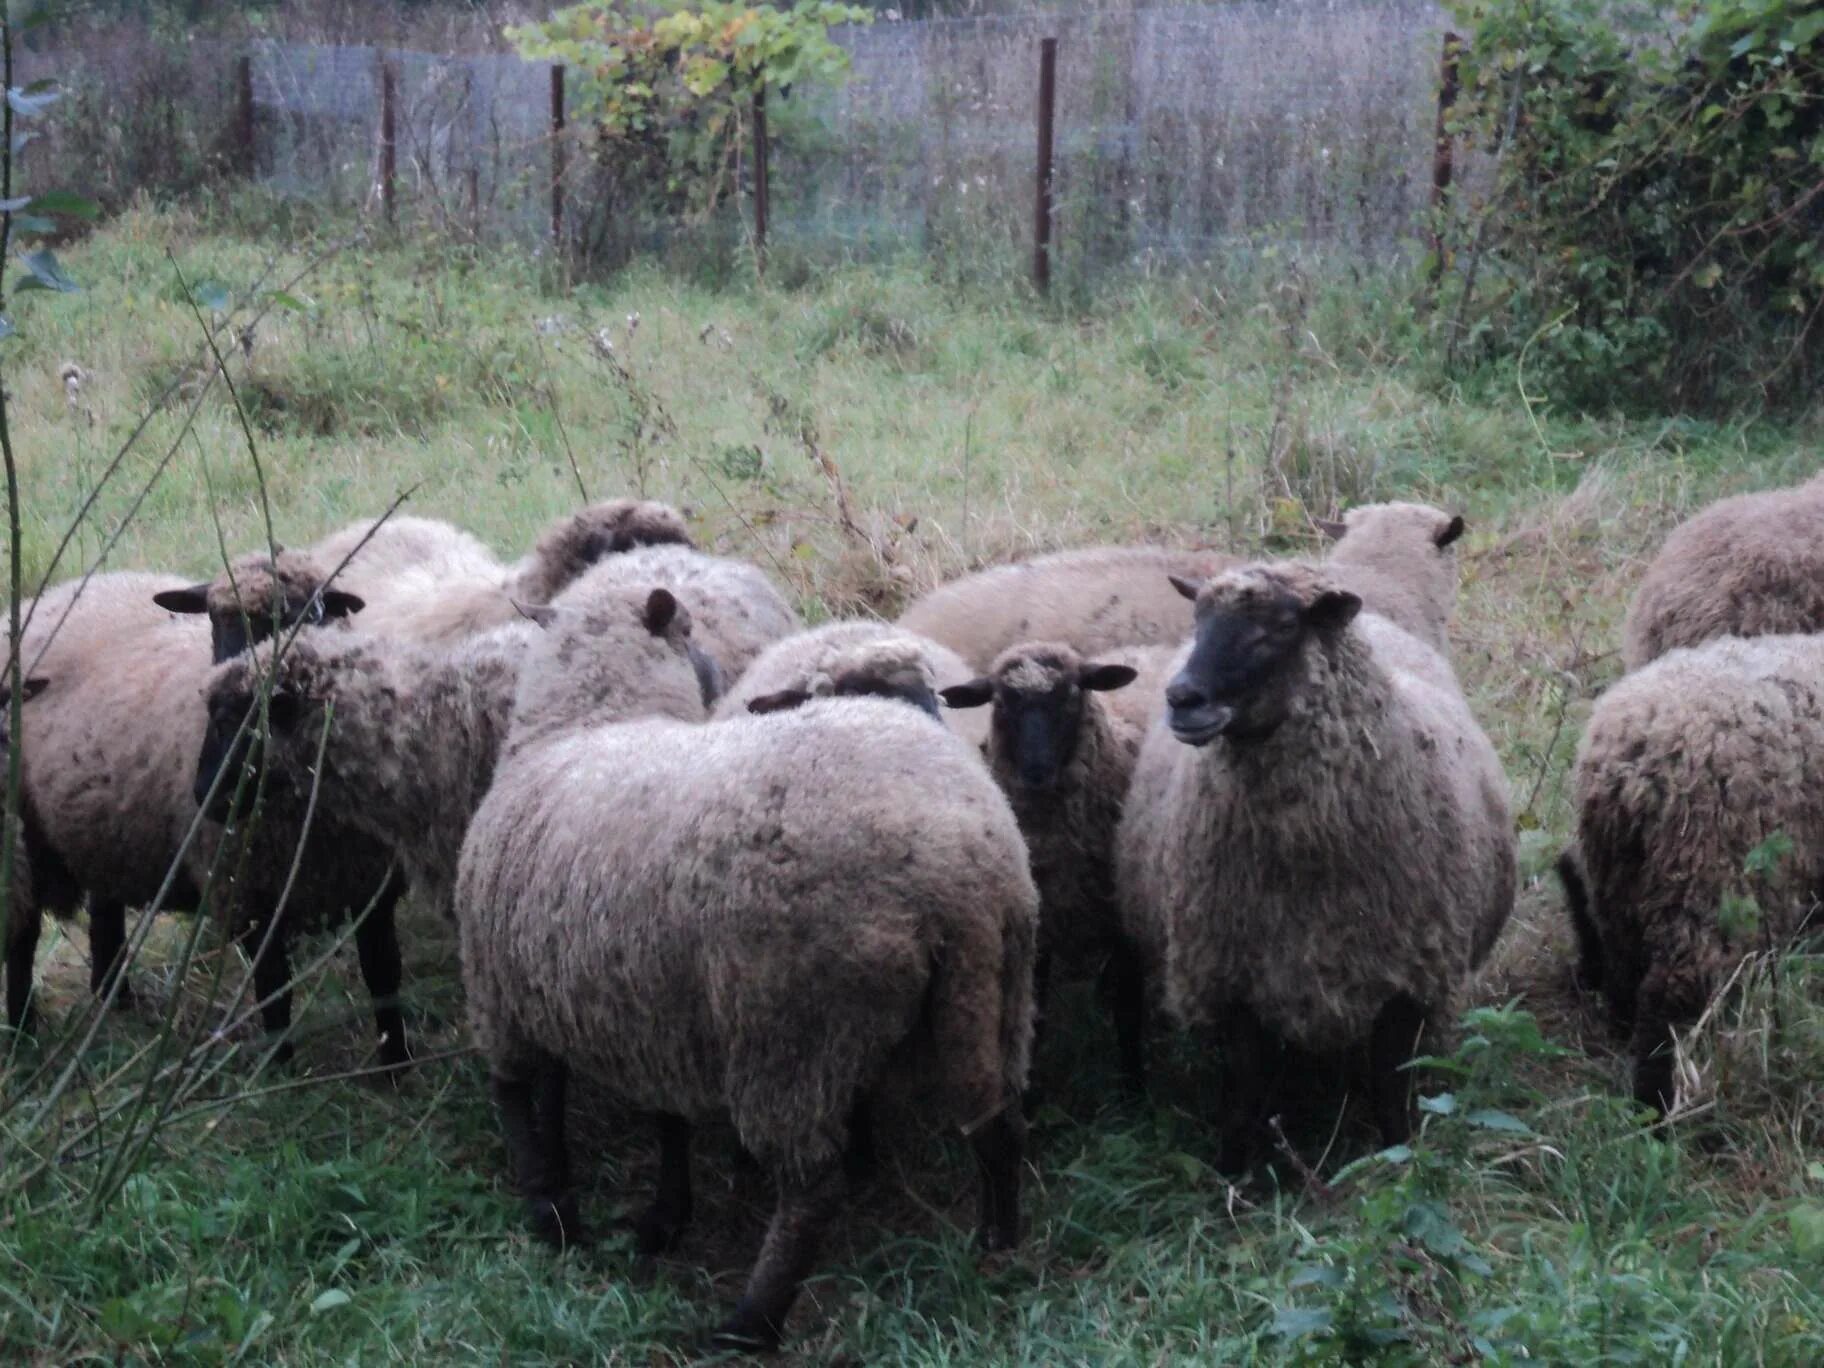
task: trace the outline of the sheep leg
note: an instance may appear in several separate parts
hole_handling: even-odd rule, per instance
[[[1710,999],[1709,983],[1703,975],[1690,971],[1679,972],[1657,964],[1646,973],[1639,986],[1632,1041],[1634,1065],[1633,1092],[1637,1101],[1663,1115],[1671,1110],[1676,1096],[1674,1027],[1698,1019]]]
[[[878,1171],[878,1155],[874,1125],[875,1098],[872,1093],[864,1091],[856,1096],[849,1119],[849,1141],[843,1157],[846,1177],[855,1184],[871,1181]]]
[[[355,938],[363,980],[372,1001],[379,1046],[379,1058],[384,1068],[397,1069],[412,1062],[399,1000],[403,966],[396,932],[395,907],[405,887],[395,875],[356,928]]]
[[[1274,1039],[1251,1007],[1232,1003],[1220,1012],[1216,1025],[1221,1059],[1223,1121],[1220,1129],[1219,1172],[1239,1176],[1250,1168],[1266,1117],[1270,1095],[1269,1078],[1280,1052]]]
[[[292,1022],[291,971],[287,931],[284,925],[262,920],[254,924],[246,934],[244,942],[254,953],[253,979],[256,996],[259,1001],[262,1024],[269,1037],[277,1042],[272,1053],[273,1063],[281,1065],[290,1064],[294,1051],[288,1036]]]
[[[1568,851],[1559,859],[1558,870],[1564,891],[1567,912],[1578,948],[1578,958],[1574,973],[1574,982],[1581,991],[1592,992],[1603,989],[1605,974],[1604,955],[1599,933],[1589,908],[1587,889],[1577,862]]]
[[[97,900],[91,902],[89,914],[89,935],[91,959],[91,989],[98,998],[106,995],[115,977],[122,979],[113,1002],[117,1008],[126,1008],[133,1004],[134,998],[130,982],[126,981],[123,955],[125,944],[125,905],[117,901]]]
[[[978,1241],[985,1250],[1005,1250],[1018,1244],[1020,1232],[1020,1197],[1026,1122],[1017,1101],[984,1124],[972,1138],[981,1182]]]
[[[1124,937],[1113,948],[1104,971],[1104,981],[1108,988],[1124,1083],[1135,1095],[1145,1091],[1144,1041],[1146,1022],[1146,995],[1143,965],[1139,953]]]
[[[660,1114],[657,1119],[660,1154],[660,1168],[656,1200],[633,1221],[637,1248],[642,1254],[655,1255],[673,1246],[692,1215],[691,1149],[692,1129],[688,1120],[672,1114]]]
[[[715,1346],[760,1352],[775,1350],[781,1342],[784,1322],[813,1264],[825,1229],[841,1204],[847,1186],[840,1160],[831,1160],[797,1180],[781,1169],[775,1173],[779,1193],[774,1214],[745,1290],[730,1316],[713,1332]]]
[[[36,949],[40,938],[42,920],[40,915],[25,908],[9,908],[10,924],[7,928],[6,951],[6,1004],[8,1026],[22,1034],[30,1033],[33,1028],[32,992]]]
[[[493,1073],[489,1083],[509,1152],[516,1187],[526,1199],[529,1223],[536,1239],[560,1249],[583,1241],[585,1234],[573,1194],[568,1189],[568,1163],[563,1130],[563,1110],[567,1088],[567,1066],[550,1055],[542,1055],[522,1074]]]
[[[1426,1009],[1409,995],[1400,992],[1383,1005],[1373,1026],[1370,1051],[1371,1063],[1370,1091],[1376,1118],[1384,1146],[1404,1144],[1410,1136],[1413,1074],[1406,1066],[1417,1054],[1428,1016]]]

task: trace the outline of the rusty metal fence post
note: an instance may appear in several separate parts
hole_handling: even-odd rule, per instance
[[[383,215],[388,227],[396,224],[396,71],[382,50],[378,55],[380,98],[380,186]]]
[[[1445,32],[1443,39],[1434,141],[1434,152],[1430,199],[1432,263],[1430,273],[1433,285],[1441,280],[1445,267],[1446,244],[1443,219],[1454,174],[1454,141],[1449,128],[1449,119],[1460,93],[1460,75],[1459,64],[1461,39],[1454,32]]]
[[[1034,235],[1033,278],[1036,288],[1042,293],[1048,292],[1051,275],[1052,203],[1057,38],[1049,37],[1041,40],[1037,121],[1038,125]]]
[[[550,122],[551,140],[550,227],[553,246],[561,249],[563,242],[564,181],[566,165],[565,128],[565,66],[553,65],[550,70]]]
[[[764,272],[767,244],[769,209],[769,174],[766,93],[763,85],[755,90],[753,101],[754,225],[757,270]]]

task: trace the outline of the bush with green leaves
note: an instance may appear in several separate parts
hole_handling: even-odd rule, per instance
[[[1481,334],[1492,348],[1521,355],[1529,389],[1576,407],[1643,406],[1732,409],[1807,400],[1815,393],[1824,351],[1824,8],[1813,0],[1704,0],[1686,20],[1644,0],[1460,0],[1456,12],[1467,31],[1458,129],[1496,161],[1496,189],[1484,216],[1469,216],[1489,293]]]

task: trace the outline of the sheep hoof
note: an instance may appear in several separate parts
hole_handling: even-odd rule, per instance
[[[650,1256],[664,1253],[675,1246],[687,1222],[687,1217],[680,1216],[662,1203],[655,1203],[630,1221],[635,1236],[636,1248],[640,1254]]]
[[[532,1233],[540,1242],[560,1251],[588,1244],[592,1238],[580,1215],[574,1194],[566,1193],[555,1198],[537,1197],[528,1200],[529,1219]]]
[[[735,1352],[747,1354],[775,1353],[783,1342],[779,1329],[760,1317],[737,1306],[735,1312],[709,1335],[707,1347],[711,1352]]]

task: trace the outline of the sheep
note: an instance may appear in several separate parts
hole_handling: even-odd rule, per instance
[[[616,498],[554,523],[541,537],[533,551],[511,569],[467,577],[453,576],[438,566],[413,566],[386,578],[354,576],[349,583],[369,601],[358,626],[365,633],[429,645],[450,644],[517,620],[524,606],[548,603],[594,564],[637,548],[654,546],[690,554],[690,537],[679,514],[664,504]]]
[[[490,550],[474,536],[446,522],[407,515],[395,515],[380,519],[368,519],[349,524],[308,547],[310,557],[329,571],[347,563],[341,579],[383,584],[403,572],[422,569],[449,580],[466,580],[505,575],[505,570]]]
[[[1167,1013],[1184,1025],[1215,1024],[1224,1041],[1225,1092],[1224,1167],[1244,1168],[1267,1104],[1273,1057],[1283,1040],[1318,1053],[1341,1054],[1367,1043],[1374,1114],[1389,1145],[1409,1134],[1409,1092],[1404,1066],[1492,946],[1513,905],[1517,861],[1505,779],[1495,753],[1458,693],[1386,664],[1357,621],[1363,601],[1322,566],[1288,562],[1242,566],[1196,589],[1196,634],[1167,692],[1167,724],[1153,727],[1144,741],[1117,839],[1117,884],[1122,921],[1144,973],[1159,978]],[[1145,1002],[1142,988],[1129,985],[1128,999]]]
[[[931,1069],[924,1104],[972,1134],[983,1176],[981,1240],[992,1249],[1016,1241],[1023,1124],[1018,1101],[1028,1065],[1036,897],[1014,816],[968,746],[899,701],[818,698],[795,710],[704,726],[687,654],[689,614],[666,589],[630,591],[613,603],[621,625],[576,622],[562,609],[522,675],[509,750],[463,844],[457,901],[470,1020],[535,1234],[561,1246],[581,1233],[565,1148],[564,1094],[572,1065],[661,1119],[661,1190],[635,1225],[642,1250],[664,1249],[690,1216],[690,1126],[722,1111],[777,1182],[777,1208],[741,1300],[715,1333],[723,1346],[772,1349],[845,1187],[844,1137],[874,1091],[916,1060]]]
[[[913,603],[897,620],[901,628],[939,642],[958,653],[974,671],[985,671],[1004,649],[1026,640],[1054,640],[1091,657],[1118,646],[1181,641],[1189,627],[1184,608],[1171,590],[1168,575],[1204,579],[1237,562],[1237,558],[1212,551],[1176,551],[1150,547],[1097,547],[1050,554],[977,572],[932,589]]]
[[[1671,651],[1618,681],[1596,703],[1572,770],[1577,816],[1575,852],[1561,862],[1587,985],[1603,989],[1617,1024],[1632,1028],[1633,1093],[1640,1102],[1663,1112],[1675,1102],[1674,1032],[1694,1022],[1742,956],[1799,935],[1824,889],[1824,793],[1816,779],[1824,759],[1824,636],[1770,635],[1753,638],[1725,638]],[[1750,853],[1779,833],[1792,843],[1790,853],[1773,870],[1748,869]],[[1731,923],[1729,906],[1745,894],[1758,906],[1759,931]]]
[[[5,914],[0,920],[6,954],[6,999],[9,1011],[8,1024],[20,1032],[28,1032],[33,963],[42,920],[35,899],[31,864],[26,846],[27,834],[22,801],[17,809],[11,804],[10,673],[0,698],[0,760],[0,803],[5,803],[4,824],[0,838],[6,840],[11,862],[5,885]],[[46,682],[40,678],[27,678],[21,692],[22,702],[35,696]]]
[[[941,691],[946,705],[954,709],[973,709],[992,704],[986,755],[990,769],[1009,801],[1027,844],[1041,908],[1036,998],[1043,1016],[1052,962],[1080,963],[1113,957],[1119,962],[1132,952],[1119,933],[1114,883],[1114,842],[1122,807],[1137,758],[1141,732],[1120,720],[1105,700],[1134,682],[1137,672],[1131,665],[1089,661],[1060,643],[1028,642],[1002,652],[987,675]],[[1116,1019],[1124,1068],[1130,1080],[1138,1075],[1139,1040],[1128,1033],[1133,1014],[1117,1005]],[[1130,981],[1117,965],[1112,982]]]
[[[1629,609],[1623,628],[1623,665],[1634,671],[1676,647],[1690,647],[1723,635],[1746,637],[1824,631],[1824,477],[1823,473],[1795,487],[1735,496],[1712,504],[1673,531],[1649,567]]]
[[[896,696],[939,717],[939,690],[972,678],[968,666],[948,648],[879,622],[836,622],[794,634],[772,644],[756,657],[715,707],[717,719],[773,711],[800,704],[815,696]],[[988,733],[975,714],[964,712],[945,715],[946,723],[972,745],[980,747]]]
[[[279,926],[275,926],[295,844],[265,841],[248,861],[217,861],[221,835],[200,823],[189,778],[207,721],[198,699],[212,665],[214,627],[237,622],[290,627],[323,603],[321,594],[295,598],[285,574],[261,574],[255,562],[243,561],[238,605],[214,624],[160,610],[157,597],[191,588],[175,577],[122,572],[56,587],[36,602],[21,648],[30,670],[51,684],[20,744],[26,775],[28,838],[39,909],[67,917],[88,893],[92,987],[105,995],[123,968],[126,906],[157,903],[171,910],[198,909],[208,884],[228,924],[250,945],[264,1024],[280,1038],[290,1022],[288,935],[301,921],[334,918],[374,902],[355,932],[375,1010],[383,1063],[400,1065],[408,1056],[396,1002],[398,953],[391,914],[403,887],[387,879],[390,857],[382,850],[340,840],[326,827],[312,832],[312,849],[335,848],[336,858],[304,859]],[[9,978],[29,983],[31,946],[37,935],[16,928],[9,954]],[[9,1018],[19,1019],[24,998],[9,993]],[[113,994],[117,1004],[131,1002],[131,987],[123,981]],[[224,878],[224,868],[239,864],[239,878]],[[285,593],[281,601],[259,596],[266,591]]]
[[[668,588],[690,611],[698,643],[718,667],[726,687],[733,687],[764,649],[802,629],[801,620],[769,578],[756,567],[738,560],[712,556],[681,545],[658,545],[637,548],[604,560],[577,580],[572,592],[587,595],[611,586]]]
[[[1369,611],[1386,618],[1446,658],[1449,652],[1448,627],[1457,597],[1458,571],[1455,544],[1465,531],[1465,519],[1425,504],[1394,502],[1360,506],[1348,512],[1341,523],[1319,521],[1319,528],[1336,541],[1326,564],[1343,585],[1360,596]]]

